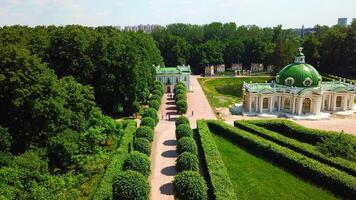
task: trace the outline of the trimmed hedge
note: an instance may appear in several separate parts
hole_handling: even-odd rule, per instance
[[[180,100],[176,102],[176,104],[177,112],[181,114],[185,114],[187,112],[188,104],[187,106],[187,101],[185,100]]]
[[[145,154],[135,151],[130,154],[127,157],[124,161],[123,166],[123,170],[131,170],[139,172],[146,176],[149,176],[150,172],[150,161],[149,157]]]
[[[133,147],[134,145],[134,150],[135,150],[141,153],[145,154],[149,156],[151,152],[151,145],[150,141],[145,138],[139,138],[135,139],[134,143]]]
[[[140,127],[141,126],[145,126],[149,127],[153,130],[155,128],[156,124],[155,120],[153,118],[149,117],[145,117],[141,119]]]
[[[177,200],[207,200],[207,187],[205,183],[204,179],[198,172],[188,171],[184,171],[182,172],[177,174],[174,179],[173,182],[173,187],[174,195]]]
[[[178,155],[184,152],[189,152],[193,154],[197,155],[197,146],[194,139],[191,137],[183,137],[179,139],[177,143],[177,147],[176,147]]]
[[[190,125],[189,119],[188,118],[184,116],[180,116],[175,122],[176,127],[177,126],[181,124],[185,124]]]
[[[113,154],[111,162],[109,163],[105,172],[98,184],[92,197],[93,200],[112,199],[112,188],[113,180],[114,176],[121,172],[123,163],[129,153],[131,149],[131,142],[133,141],[135,130],[136,132],[136,125],[137,127],[136,121],[130,120],[129,121],[125,121],[125,128],[118,147]]]
[[[299,175],[309,179],[316,183],[324,186],[344,197],[353,198],[356,196],[356,178],[346,173],[324,164],[320,163],[320,162],[305,156],[290,149],[279,145],[263,138],[224,123],[219,121],[208,121],[209,128],[215,132],[251,150],[256,152],[260,155],[266,156],[274,162],[277,163]]]
[[[284,136],[280,134],[256,125],[248,123],[250,121],[244,121],[240,120],[234,122],[234,125],[239,128],[274,142],[278,144],[289,148],[299,153],[301,153],[322,163],[326,164],[350,174],[351,175],[356,176],[356,164],[346,160],[339,158],[331,158],[324,155],[315,149],[315,147],[306,143],[302,143],[298,141]]]
[[[193,132],[189,125],[185,124],[181,124],[177,126],[175,131],[177,140],[178,140],[183,137],[191,137],[193,136]]]
[[[199,171],[199,161],[196,155],[193,154],[189,152],[182,152],[178,157],[176,161],[176,168],[178,172],[187,171]]]
[[[184,100],[184,102],[187,98],[187,97],[186,93],[180,93],[176,95],[175,94],[174,99],[176,102],[180,100]]]
[[[141,114],[142,118],[149,117],[150,117],[155,120],[155,124],[157,124],[159,120],[157,113],[157,112],[158,111],[153,108],[146,108],[146,110],[145,108]]]
[[[153,129],[152,131],[151,127],[145,126],[139,126],[141,127],[137,128],[135,135],[136,138],[145,138],[149,141],[152,142],[153,140]]]
[[[323,141],[323,138],[328,137],[332,137],[341,133],[334,131],[327,131],[309,128],[304,127],[290,120],[282,119],[276,119],[274,120],[251,120],[248,122],[259,126],[261,126],[270,130],[275,131],[286,136],[287,137],[293,138],[302,142],[308,143],[314,145],[318,143]],[[350,142],[351,140],[353,144],[356,144],[356,137],[352,136],[353,135],[348,135]]]
[[[159,110],[160,104],[161,103],[156,100],[150,100],[148,104],[150,108],[151,107],[154,108],[154,109]]]
[[[113,183],[112,191],[114,200],[149,200],[150,190],[150,186],[145,176],[135,171],[128,170],[120,173],[114,178]]]
[[[231,181],[226,168],[222,159],[219,151],[216,145],[208,127],[206,122],[202,120],[197,120],[197,126],[198,132],[197,141],[198,145],[202,148],[202,161],[201,163],[203,167],[208,172],[206,177],[209,187],[212,191],[214,198],[212,199],[221,200],[236,200],[237,198],[234,189],[234,187]]]

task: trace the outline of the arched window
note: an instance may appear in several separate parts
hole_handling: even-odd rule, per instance
[[[170,78],[167,79],[167,84],[170,84]]]
[[[290,111],[290,107],[291,107],[290,103],[290,99],[289,98],[285,98],[284,103],[284,108],[286,111]]]
[[[263,109],[268,109],[268,98],[263,98]]]
[[[177,84],[179,82],[179,78],[177,76],[176,80]]]
[[[185,76],[184,79],[184,81],[187,81],[187,76]]]
[[[337,96],[336,101],[336,107],[341,107],[342,99],[342,97],[341,96]]]

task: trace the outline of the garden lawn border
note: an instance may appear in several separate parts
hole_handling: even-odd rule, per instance
[[[212,193],[214,199],[219,200],[230,200],[237,199],[234,189],[234,187],[231,181],[224,163],[222,159],[218,149],[211,134],[208,126],[206,121],[202,120],[198,120],[197,123],[198,134],[197,135],[197,140],[198,148],[202,150],[202,166],[206,169],[208,178],[206,176],[208,186]]]
[[[356,178],[346,173],[307,157],[288,148],[279,145],[273,142],[253,134],[219,121],[208,120],[208,128],[216,131],[216,133],[220,134],[233,142],[237,143],[261,155],[265,156],[275,163],[276,163],[304,178],[312,181],[344,197],[353,198],[356,196]]]
[[[132,120],[130,120],[127,124],[124,130],[118,147],[115,151],[112,157],[112,159],[107,168],[104,175],[103,176],[98,184],[94,194],[92,198],[90,199],[95,200],[112,199],[112,189],[113,179],[115,175],[122,171],[122,165],[127,156],[132,149],[132,144],[137,125],[136,121]]]
[[[249,121],[242,120],[234,121],[234,126],[246,131],[254,134],[276,143],[280,145],[284,146],[304,155],[323,163],[354,176],[356,176],[356,165],[350,161],[340,158],[331,158],[324,155],[316,150],[315,147],[309,144],[300,142],[300,141],[287,137],[277,132],[272,131],[262,127],[249,123]]]

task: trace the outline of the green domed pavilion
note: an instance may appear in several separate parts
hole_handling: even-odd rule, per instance
[[[322,78],[317,70],[312,65],[305,63],[305,57],[302,52],[302,48],[299,48],[299,51],[295,57],[294,62],[282,68],[276,75],[276,80],[271,83],[244,83],[243,90],[244,94],[243,99],[243,109],[244,113],[248,114],[271,113],[275,112],[280,113],[284,113],[289,116],[302,115],[319,114],[323,112],[327,113],[341,111],[352,110],[353,108],[356,91],[356,85],[351,83],[346,83],[345,79],[337,81],[322,82]]]

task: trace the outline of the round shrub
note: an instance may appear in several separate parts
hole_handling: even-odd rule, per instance
[[[185,114],[187,111],[187,102],[184,100],[180,100],[176,102],[177,111],[181,114]]]
[[[189,119],[188,118],[184,116],[181,116],[176,120],[175,125],[177,126],[181,124],[185,124],[189,125],[190,123],[189,124]]]
[[[150,173],[150,160],[147,155],[144,154],[136,151],[135,151],[128,155],[128,156],[124,161],[123,166],[123,170],[131,170],[139,172],[146,176],[148,176]]]
[[[158,120],[157,110],[153,108],[147,108],[145,109],[144,109],[141,115],[143,118],[146,117],[150,117],[155,120],[156,124],[158,123],[159,119]]]
[[[194,154],[197,155],[197,146],[194,139],[191,137],[182,137],[182,138],[178,140],[177,145],[177,153],[180,154],[184,152],[189,152]]]
[[[137,138],[134,142],[134,150],[139,151],[137,152],[143,153],[147,155],[150,155],[151,151],[151,146],[150,141],[145,138]]]
[[[178,172],[186,171],[190,170],[191,171],[198,171],[199,167],[199,162],[197,156],[189,152],[182,152],[178,157],[176,161],[176,167]]]
[[[174,87],[174,92],[179,89],[186,90],[186,88],[185,84],[180,82],[181,83],[177,83]]]
[[[207,198],[207,187],[205,182],[203,178],[198,172],[190,171],[184,171],[182,172],[177,174],[174,179],[173,184],[173,190],[175,198],[181,200],[206,200]]]
[[[186,100],[187,98],[186,93],[180,93],[176,95],[175,94],[174,98],[176,102],[182,100]]]
[[[140,127],[141,126],[147,126],[152,128],[153,130],[156,124],[154,119],[150,117],[145,117],[141,119]]]
[[[137,129],[135,133],[135,137],[138,138],[144,138],[148,140],[150,142],[154,141],[153,140],[153,132],[152,128],[151,128],[147,126],[141,126],[138,128]]]
[[[113,199],[116,200],[133,200],[131,199],[140,200],[149,200],[150,188],[150,186],[148,182],[146,177],[139,173],[135,171],[127,170],[129,171],[124,171],[119,173],[113,180],[113,184],[112,188],[113,194]]]
[[[161,97],[163,96],[163,92],[162,91],[158,89],[154,89],[152,92],[153,95],[157,95]]]
[[[157,110],[159,110],[160,104],[157,100],[150,100],[149,105],[149,107],[153,108]]]
[[[174,91],[174,95],[182,94],[186,94],[186,90],[184,89],[178,88],[180,89],[178,89]]]
[[[191,137],[193,136],[193,132],[189,125],[187,124],[181,124],[177,126],[175,131],[176,135],[176,137],[178,140],[182,137]]]

